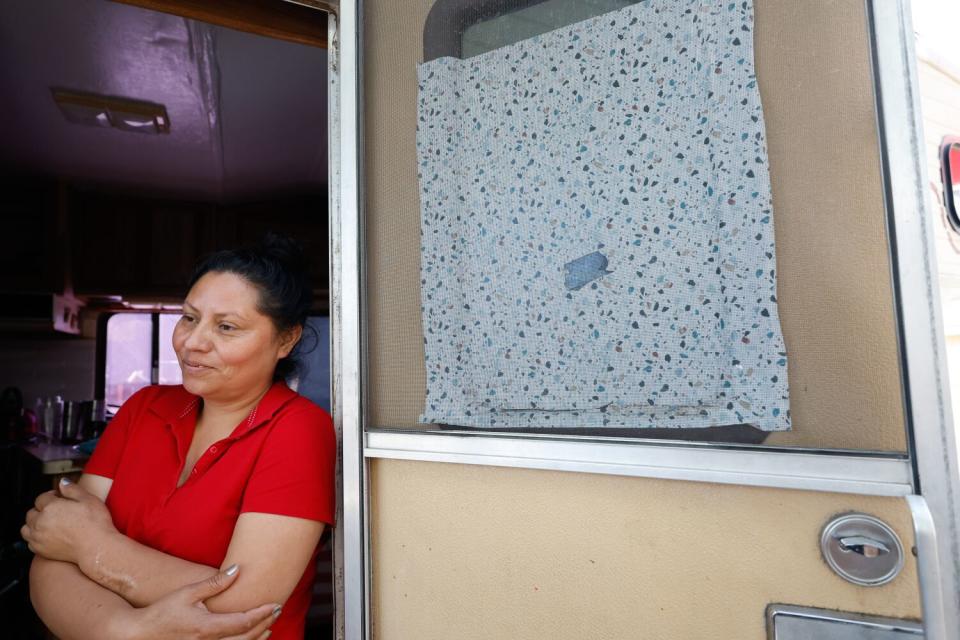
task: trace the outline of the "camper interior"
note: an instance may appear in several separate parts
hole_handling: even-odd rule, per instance
[[[106,0],[15,0],[0,7],[0,208],[0,386],[3,391],[2,536],[0,540],[0,605],[7,629],[20,629],[23,637],[43,637],[39,621],[32,617],[25,574],[30,559],[18,531],[33,498],[63,474],[77,475],[87,454],[73,445],[92,436],[126,398],[144,385],[179,383],[179,370],[168,341],[194,262],[214,250],[257,242],[270,230],[297,238],[308,256],[314,298],[309,366],[296,382],[302,394],[329,410],[327,168],[327,14],[312,8],[283,3],[230,7],[230,3],[131,2],[123,4]],[[326,534],[308,625],[308,637],[331,638],[333,611],[329,542]],[[61,408],[68,418],[57,433],[43,413]]]

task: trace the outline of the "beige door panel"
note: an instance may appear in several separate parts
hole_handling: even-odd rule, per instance
[[[552,640],[602,638],[757,640],[766,638],[765,609],[774,602],[916,620],[921,614],[910,510],[903,498],[887,498],[533,470],[374,459],[371,464],[372,625],[376,640],[433,639],[548,638]],[[861,588],[838,578],[820,557],[819,540],[822,527],[834,514],[861,511],[882,519],[898,533],[907,552],[903,572],[888,585]]]

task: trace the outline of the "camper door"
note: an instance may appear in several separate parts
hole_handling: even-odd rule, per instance
[[[343,430],[343,614],[347,639],[552,638],[949,638],[958,634],[957,469],[926,214],[908,2],[898,0],[778,2],[774,0],[367,0],[341,4],[331,58],[335,86],[334,351],[337,416]]]

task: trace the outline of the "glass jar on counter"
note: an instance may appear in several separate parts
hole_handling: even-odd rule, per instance
[[[41,432],[46,439],[51,442],[59,441],[62,437],[64,406],[64,402],[61,396],[57,395],[47,398],[44,404]]]

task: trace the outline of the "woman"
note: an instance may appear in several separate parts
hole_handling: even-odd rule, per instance
[[[216,253],[197,266],[172,340],[183,375],[183,386],[150,386],[138,392],[124,404],[101,439],[79,482],[40,496],[21,533],[37,556],[31,569],[31,598],[40,617],[60,638],[261,638],[301,638],[313,580],[316,549],[325,524],[333,523],[336,440],[329,415],[283,384],[292,367],[291,353],[301,338],[311,303],[311,292],[302,257],[291,242],[269,236],[259,248]]]

